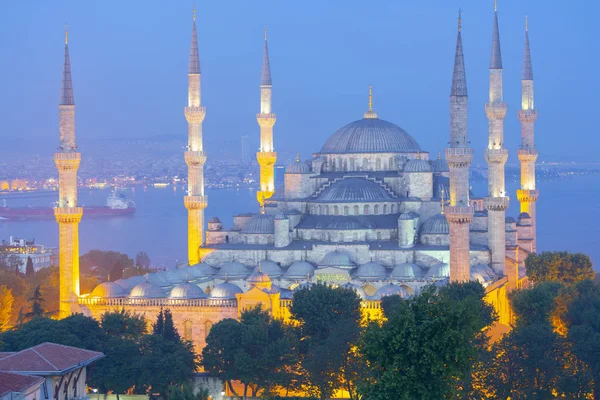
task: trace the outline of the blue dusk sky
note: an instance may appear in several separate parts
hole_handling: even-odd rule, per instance
[[[487,97],[494,0],[356,0],[300,1],[273,0],[197,1],[197,23],[202,75],[202,101],[207,109],[203,138],[209,142],[249,135],[251,146],[258,146],[259,81],[263,46],[263,25],[268,26],[273,85],[273,109],[276,114],[275,149],[281,152],[301,152],[304,158],[319,150],[327,137],[344,124],[360,118],[367,107],[367,87],[373,85],[374,107],[379,116],[404,128],[433,156],[445,147],[449,136],[449,95],[456,39],[457,9],[463,9],[463,36],[469,97],[469,135],[480,162],[487,142],[487,122],[483,108]],[[140,138],[161,135],[188,135],[183,111],[187,98],[187,69],[192,21],[193,0],[69,0],[2,0],[0,7],[0,91],[0,135],[4,151],[20,141],[58,142],[57,113],[63,57],[64,23],[69,24],[78,141],[100,138]],[[504,73],[504,99],[509,106],[505,127],[505,141],[511,152],[511,162],[516,162],[516,150],[521,139],[517,114],[520,98],[525,18],[528,14],[535,83],[536,106],[540,111],[535,134],[541,160],[567,160],[598,161],[600,114],[598,107],[600,51],[596,21],[600,13],[599,1],[499,0],[498,5]]]

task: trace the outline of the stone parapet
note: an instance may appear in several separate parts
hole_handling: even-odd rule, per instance
[[[184,108],[184,112],[187,122],[191,124],[198,123],[202,123],[205,117],[206,111],[205,107],[204,106],[201,106],[197,107],[186,107]]]
[[[505,211],[509,207],[510,199],[509,197],[488,197],[484,198],[484,207],[489,211]]]
[[[206,156],[204,152],[200,151],[186,151],[184,154],[185,161],[188,166],[191,166],[204,165],[206,161]]]
[[[446,148],[444,151],[445,157],[448,164],[449,168],[467,168],[470,166],[474,152],[474,148]]]
[[[485,158],[488,164],[505,164],[508,159],[508,149],[503,148],[497,149],[489,149],[489,148],[484,151]]]
[[[488,120],[502,120],[505,118],[507,111],[507,103],[499,102],[495,103],[485,103],[485,110]]]
[[[258,163],[262,166],[271,166],[275,164],[277,157],[277,153],[275,152],[257,152],[256,155]]]
[[[533,123],[536,121],[538,113],[537,110],[519,110],[518,113],[519,120],[523,123]]]
[[[539,195],[539,191],[537,190],[526,190],[521,189],[517,190],[517,198],[520,203],[535,203],[538,199]]]
[[[54,159],[56,166],[59,171],[70,171],[78,169],[81,161],[81,153],[77,152],[58,152],[54,154]]]
[[[468,224],[472,222],[474,211],[472,207],[458,206],[446,206],[444,211],[447,219],[450,224]]]
[[[59,224],[66,223],[80,223],[83,213],[83,207],[58,207],[54,208],[54,212],[56,220]]]
[[[276,114],[272,113],[264,114],[259,113],[258,115],[257,113],[257,121],[260,127],[265,127],[269,128],[273,127],[276,121]]]
[[[185,196],[184,199],[184,203],[185,207],[189,210],[198,209],[205,209],[207,206],[208,201],[207,196]]]
[[[526,149],[519,149],[518,152],[518,159],[522,162],[534,162],[536,161],[538,157],[538,153],[537,149],[533,148],[528,148]]]

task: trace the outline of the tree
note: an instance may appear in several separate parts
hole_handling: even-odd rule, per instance
[[[540,254],[530,253],[527,257],[525,262],[528,278],[535,282],[551,281],[572,284],[584,280],[594,278],[594,272],[591,260],[588,256],[581,253],[555,252],[544,252]]]
[[[146,321],[144,316],[132,313],[123,309],[116,311],[109,311],[101,315],[101,326],[104,332],[107,336],[118,337],[126,339],[137,340],[143,335],[146,334]]]
[[[457,397],[464,390],[459,386],[468,381],[467,376],[478,359],[478,344],[484,330],[495,320],[491,307],[483,299],[485,293],[481,285],[475,282],[469,282],[464,284],[454,283],[437,293],[434,286],[425,287],[420,294],[402,301],[396,295],[384,299],[383,306],[386,318],[383,322],[374,322],[369,325],[361,339],[359,347],[370,367],[365,380],[358,389],[366,398],[375,400],[394,399],[436,399]]]
[[[0,287],[0,332],[7,330],[10,326],[11,319],[12,315],[12,310],[14,299],[12,292],[5,284]]]
[[[135,259],[135,266],[142,269],[148,269],[150,266],[150,259],[147,253],[143,251],[137,253]]]
[[[26,269],[25,274],[28,278],[33,276],[35,272],[32,259],[29,255],[27,258]]]
[[[206,345],[202,351],[202,363],[206,371],[217,377],[227,385],[230,391],[234,393],[236,397],[239,397],[233,388],[231,381],[239,379],[240,374],[238,372],[236,362],[236,356],[239,349],[243,332],[240,322],[231,318],[226,318],[213,325],[206,339]]]
[[[164,338],[170,341],[177,342],[181,342],[181,338],[179,334],[174,325],[173,319],[171,311],[167,308],[164,312],[164,325],[162,334]]]
[[[31,303],[31,311],[25,314],[26,319],[31,319],[45,316],[46,313],[43,304],[45,301],[41,293],[41,286],[38,285],[35,289],[32,297],[27,300]]]
[[[170,400],[209,400],[209,391],[204,388],[199,388],[197,392],[198,393],[194,393],[193,387],[188,383],[181,385],[172,385],[168,388],[166,397]]]
[[[80,257],[80,265],[82,273],[100,275],[105,277],[110,274],[112,279],[119,279],[112,275],[114,269],[117,274],[122,274],[123,270],[133,267],[133,260],[126,255],[118,252],[110,251],[92,250]]]
[[[161,308],[156,320],[156,321],[153,325],[153,332],[151,332],[155,335],[160,335],[162,336],[164,332],[164,316],[162,308]]]
[[[23,265],[23,262],[21,258],[18,254],[10,254],[7,259],[8,265],[9,268],[15,272],[15,274],[19,275],[20,273],[20,269]]]
[[[360,325],[362,317],[360,306],[361,299],[354,290],[341,287],[334,288],[324,284],[318,283],[309,288],[304,288],[295,292],[290,310],[292,318],[298,325],[299,339],[299,349],[302,369],[309,384],[309,393],[313,393],[324,399],[331,397],[335,390],[340,388],[343,382],[342,369],[354,345],[357,341],[361,331]]]
[[[568,330],[568,338],[572,345],[572,351],[579,359],[586,363],[592,374],[594,384],[593,389],[594,399],[600,400],[600,287],[589,280],[580,282],[577,286],[577,295],[572,301],[568,308],[565,319]]]

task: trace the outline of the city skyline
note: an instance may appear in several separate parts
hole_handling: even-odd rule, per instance
[[[275,139],[277,151],[300,150],[305,158],[322,144],[326,137],[349,120],[359,119],[367,101],[367,85],[373,84],[374,106],[380,115],[406,129],[434,156],[448,127],[447,106],[451,76],[447,72],[451,67],[457,5],[441,4],[431,7],[409,4],[365,10],[367,16],[357,20],[358,4],[350,2],[344,10],[326,5],[319,15],[307,15],[304,8],[294,15],[284,6],[267,2],[262,12],[242,7],[233,9],[227,19],[209,17],[222,14],[219,4],[203,4],[198,14],[198,34],[203,76],[204,103],[212,110],[204,125],[206,141],[218,137],[239,141],[242,135],[249,135],[249,149],[257,148],[259,132],[255,119],[262,53],[262,28],[269,24],[275,107],[279,121]],[[185,119],[179,110],[185,99],[186,50],[189,42],[189,21],[193,2],[160,7],[154,2],[125,4],[118,15],[110,12],[108,6],[11,4],[6,15],[16,14],[1,29],[24,33],[5,44],[14,61],[1,67],[11,79],[6,85],[3,108],[11,111],[0,124],[5,136],[44,140],[53,138],[56,130],[55,104],[59,94],[60,46],[64,19],[71,27],[72,66],[78,105],[78,136],[81,140],[116,137],[137,138],[166,134],[186,138]],[[517,113],[520,95],[520,79],[526,12],[530,14],[530,36],[533,48],[534,73],[539,86],[538,103],[545,117],[537,129],[545,139],[541,146],[542,160],[575,153],[574,142],[586,139],[583,127],[590,124],[594,113],[585,111],[590,101],[563,101],[567,98],[583,99],[594,91],[595,80],[583,82],[586,65],[571,56],[587,45],[583,31],[587,23],[585,15],[574,21],[579,5],[563,10],[554,5],[534,1],[519,5],[499,1],[505,77],[505,98],[509,108],[506,120],[506,144],[513,155],[521,139]],[[494,2],[468,2],[463,2],[463,36],[471,106],[470,141],[475,150],[485,148],[487,124],[481,102],[487,97],[486,80]],[[36,98],[36,118],[25,118],[32,110],[17,104],[30,102],[26,98]],[[578,151],[581,160],[593,159],[593,145]],[[573,139],[564,144],[557,140],[566,130]],[[569,93],[564,96],[552,96],[552,92]],[[568,71],[576,66],[578,74]],[[475,163],[483,161],[478,153]],[[443,40],[435,39],[444,31]],[[17,29],[16,24],[28,27]]]

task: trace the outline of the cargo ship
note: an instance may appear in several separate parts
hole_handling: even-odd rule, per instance
[[[131,200],[129,200],[122,196],[118,196],[113,190],[107,198],[105,206],[84,206],[83,218],[96,217],[109,217],[128,216],[134,214],[136,210],[135,203]],[[7,207],[5,198],[1,207],[0,205],[0,219],[11,220],[54,219],[54,208],[57,203],[53,203],[46,207]]]

